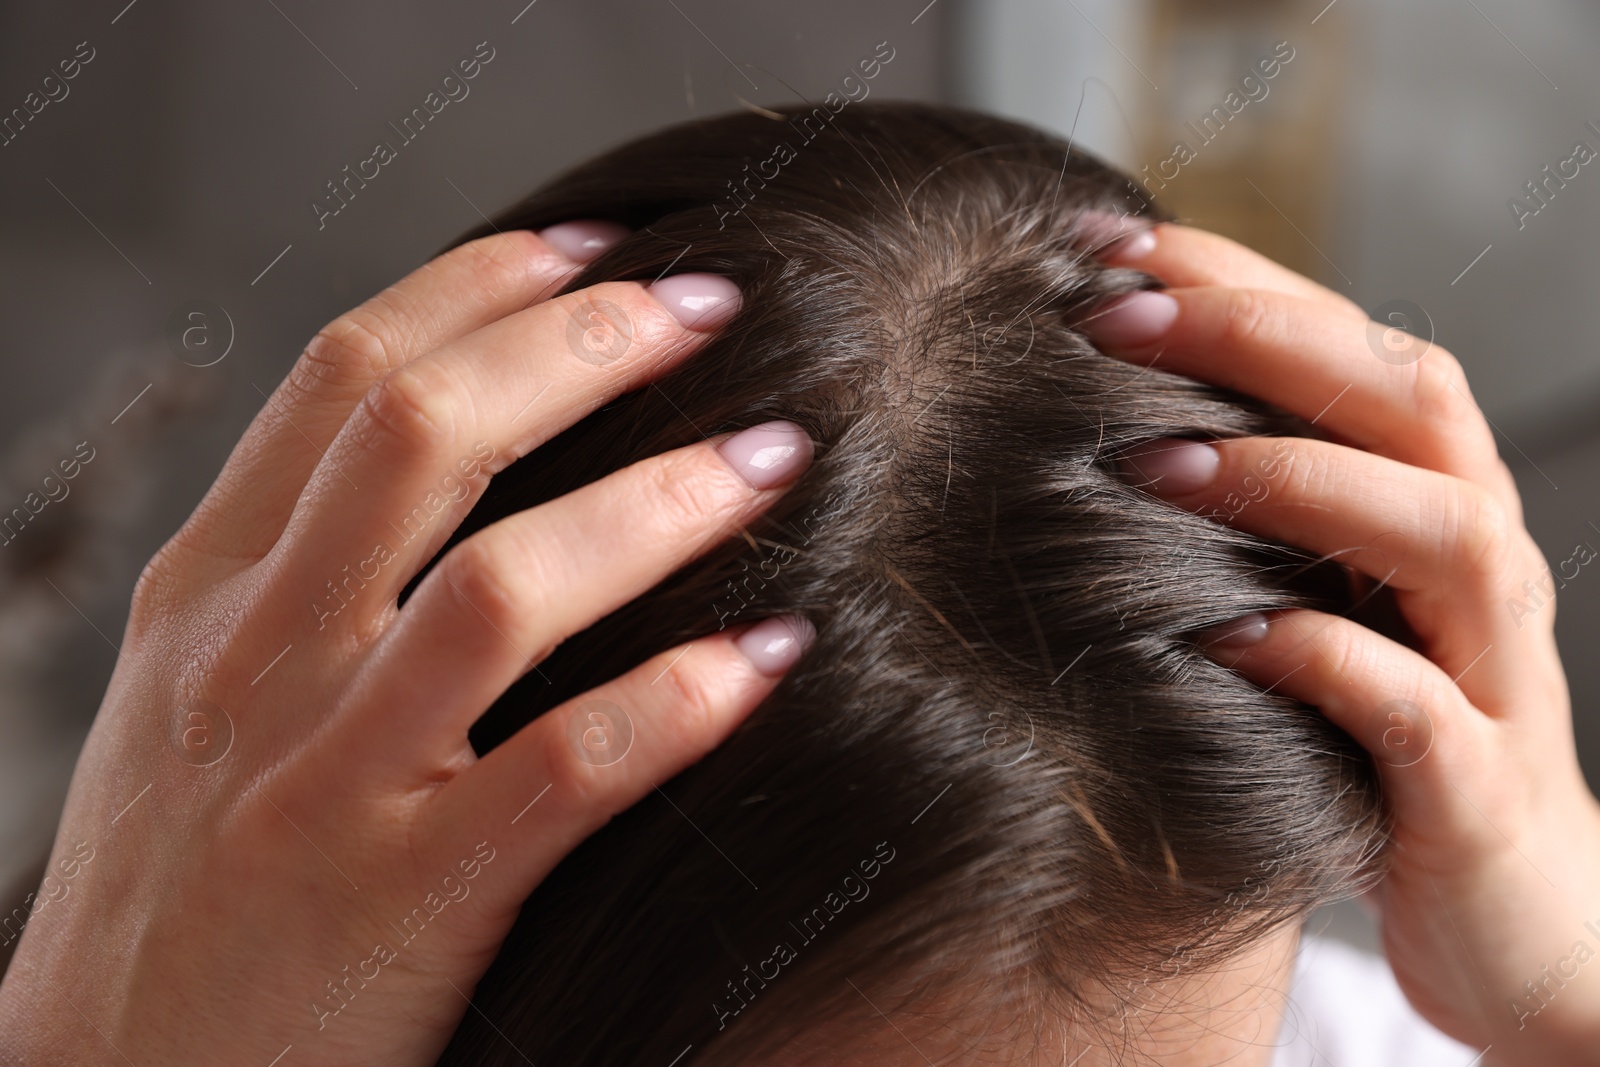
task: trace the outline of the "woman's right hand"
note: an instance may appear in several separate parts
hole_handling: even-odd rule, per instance
[[[1170,288],[1127,298],[1090,324],[1091,335],[1107,353],[1250,393],[1314,422],[1336,440],[1243,438],[1204,443],[1167,439],[1131,456],[1129,474],[1164,499],[1240,528],[1334,558],[1388,586],[1421,645],[1416,651],[1346,618],[1300,610],[1233,623],[1211,647],[1215,657],[1259,683],[1314,705],[1373,754],[1395,822],[1388,871],[1378,894],[1385,949],[1400,985],[1416,1008],[1443,1031],[1488,1051],[1486,1064],[1600,1064],[1600,810],[1577,763],[1567,689],[1553,636],[1553,587],[1544,558],[1524,527],[1518,491],[1454,358],[1441,347],[1371,321],[1358,306],[1232,242],[1185,226],[1161,225],[1107,250],[1106,261],[1150,271]]]
[[[714,747],[774,686],[810,637],[805,622],[778,618],[676,647],[544,715],[479,760],[466,730],[501,692],[563,640],[641,593],[768,506],[808,464],[812,445],[798,426],[774,422],[645,460],[559,499],[499,521],[453,547],[398,610],[396,595],[443,544],[493,474],[618,394],[644,385],[694,350],[738,305],[738,290],[723,277],[682,274],[653,283],[613,282],[552,298],[576,268],[622,234],[609,224],[564,224],[542,234],[504,233],[454,249],[323,329],[247,431],[202,504],[141,575],[112,682],[77,766],[47,876],[0,992],[0,1062],[39,1064],[433,1064],[529,892],[583,838]]]

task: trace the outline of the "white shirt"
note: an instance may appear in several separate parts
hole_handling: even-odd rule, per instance
[[[1405,999],[1386,961],[1335,939],[1306,935],[1302,940],[1272,1067],[1476,1067],[1480,1052],[1445,1035],[1420,1016]]]

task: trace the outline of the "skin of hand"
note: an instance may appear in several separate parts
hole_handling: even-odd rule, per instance
[[[1168,439],[1149,442],[1121,461],[1128,477],[1165,500],[1251,532],[1330,556],[1391,589],[1420,646],[1416,651],[1345,618],[1305,610],[1245,618],[1208,636],[1213,656],[1254,681],[1314,705],[1373,755],[1394,823],[1387,872],[1375,896],[1387,958],[1412,1005],[1442,1031],[1484,1050],[1486,1064],[1600,1064],[1600,816],[1577,761],[1567,687],[1553,635],[1554,605],[1546,560],[1524,527],[1519,494],[1456,360],[1444,348],[1371,322],[1357,305],[1223,238],[1173,223],[1135,229],[1124,222],[1125,235],[1099,251],[1103,261],[1148,271],[1169,288],[1126,297],[1098,311],[1086,327],[1104,352],[1254,395],[1316,423],[1334,440],[1249,438],[1204,442]]]
[[[810,462],[812,443],[794,424],[773,422],[647,459],[571,494],[492,525],[452,548],[399,610],[396,595],[438,550],[495,473],[620,393],[643,386],[690,353],[738,308],[738,288],[720,276],[681,274],[647,285],[616,281],[557,296],[564,281],[626,232],[612,224],[574,221],[543,231],[502,233],[454,249],[322,329],[246,433],[201,505],[140,576],[113,678],[76,769],[46,878],[0,992],[0,1062],[99,1064],[433,1064],[529,892],[581,840],[718,744],[774,686],[810,640],[809,623],[780,617],[676,647],[542,716],[480,760],[467,741],[467,728],[505,688],[563,640],[652,586],[773,502]]]

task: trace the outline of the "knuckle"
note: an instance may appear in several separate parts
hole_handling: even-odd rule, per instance
[[[1481,422],[1482,418],[1470,393],[1463,368],[1453,355],[1438,345],[1432,345],[1414,367],[1411,392],[1412,408],[1419,423],[1436,433],[1453,435]]]
[[[466,541],[451,551],[441,565],[441,578],[448,583],[450,595],[458,613],[471,625],[478,627],[486,624],[520,649],[517,632],[525,628],[525,620],[538,615],[537,582],[526,580],[529,568],[512,559],[504,547],[477,536]]]
[[[1353,639],[1353,635],[1347,627],[1331,626],[1323,629],[1314,639],[1314,643],[1333,669],[1335,678],[1361,677],[1370,664],[1368,650],[1358,641]]]
[[[630,341],[627,351],[629,355],[643,351],[656,351],[681,338],[685,330],[669,312],[637,282],[605,282],[555,297],[549,302],[562,323],[574,320],[587,323],[591,321],[596,308],[603,308],[615,327],[625,331]]]
[[[1349,475],[1337,456],[1317,447],[1314,441],[1291,440],[1283,451],[1283,458],[1276,468],[1277,478],[1286,497],[1299,500],[1318,500],[1338,491]]]
[[[1501,500],[1505,502],[1511,517],[1521,526],[1524,516],[1523,505],[1514,474],[1509,466],[1497,453],[1492,462],[1492,481]]]
[[[581,723],[574,729],[573,718],[582,714],[582,699],[578,703],[560,706],[552,716],[553,721],[544,737],[544,761],[553,792],[562,798],[563,805],[585,817],[601,821],[613,815],[614,782],[617,776],[615,766],[590,761],[581,755],[573,735],[581,733]]]
[[[1452,487],[1446,518],[1447,543],[1452,545],[1455,559],[1451,567],[1480,582],[1499,580],[1508,570],[1514,542],[1515,525],[1505,507],[1489,492],[1469,483],[1458,483]]]
[[[663,689],[656,700],[668,711],[658,720],[670,724],[674,733],[690,739],[703,736],[716,711],[726,700],[725,686],[719,676],[695,661],[695,655],[671,653],[676,657],[651,684],[653,688]]]
[[[323,327],[308,344],[289,377],[292,387],[303,393],[317,392],[326,387],[340,388],[366,384],[381,378],[401,362],[396,356],[401,344],[392,326],[366,305],[345,313]]]
[[[160,548],[142,568],[134,585],[130,602],[129,626],[130,632],[144,632],[176,594],[180,570],[174,557],[176,553],[171,541]]]
[[[717,471],[693,450],[680,453],[670,453],[647,460],[640,474],[647,480],[645,497],[649,502],[651,523],[665,534],[693,537],[715,527],[733,510],[736,500],[750,492],[747,486],[742,492],[733,484],[736,477],[723,463],[724,471]]]
[[[1275,303],[1270,294],[1250,289],[1230,289],[1226,298],[1221,343],[1227,347],[1256,347],[1263,339],[1278,335],[1284,319],[1282,309]]]
[[[430,455],[447,446],[455,437],[455,409],[465,399],[447,378],[415,364],[403,367],[387,375],[369,389],[363,397],[357,428],[362,443],[379,451],[397,450],[403,455]]]
[[[491,303],[495,295],[505,291],[523,289],[532,273],[534,280],[542,280],[541,276],[559,273],[564,261],[528,231],[514,230],[482,237],[461,246],[450,253],[464,261],[466,270],[472,275],[484,302]]]

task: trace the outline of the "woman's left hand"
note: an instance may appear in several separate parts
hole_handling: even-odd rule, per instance
[[[1255,437],[1204,443],[1171,439],[1148,443],[1127,460],[1130,474],[1154,494],[1247,531],[1329,556],[1393,588],[1400,609],[1421,643],[1416,651],[1345,618],[1304,610],[1240,620],[1210,646],[1217,658],[1256,682],[1314,705],[1373,754],[1395,820],[1390,866],[1378,894],[1385,948],[1400,985],[1417,1009],[1444,1032],[1490,1051],[1485,1063],[1600,1064],[1600,811],[1576,760],[1568,692],[1553,636],[1555,578],[1524,526],[1518,491],[1456,361],[1444,348],[1370,321],[1357,305],[1228,240],[1183,226],[1162,225],[1112,246],[1101,258],[1151,272],[1171,288],[1124,298],[1090,320],[1089,333],[1106,353],[1249,393],[1314,422],[1338,441]],[[1596,554],[1582,544],[1560,567],[1569,581]]]
[[[562,642],[653,586],[775,502],[808,464],[812,445],[800,427],[778,421],[651,456],[444,546],[494,475],[603,405],[689,359],[739,304],[732,280],[693,273],[558,292],[619,228],[595,221],[497,234],[453,248],[320,331],[236,448],[210,493],[140,577],[111,683],[74,775],[49,869],[0,992],[0,1063],[112,1067],[215,1063],[294,1066],[434,1064],[531,891],[585,837],[711,750],[769,693],[803,650],[810,624],[781,617],[682,643],[546,711],[479,759],[467,730],[498,697]],[[401,608],[400,593],[436,553],[440,557]]]

